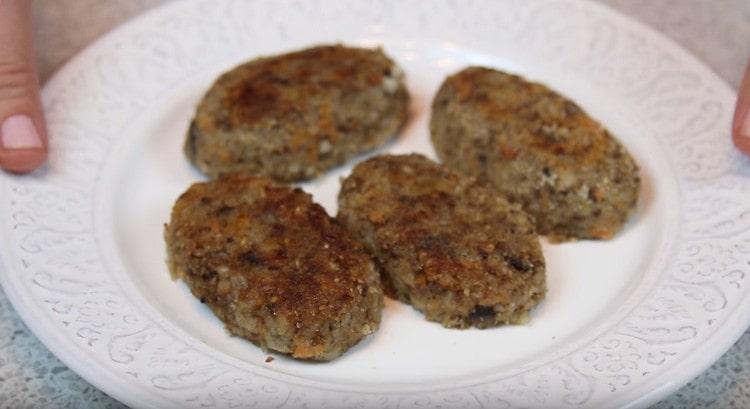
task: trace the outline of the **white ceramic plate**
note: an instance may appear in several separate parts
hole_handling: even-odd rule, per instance
[[[597,5],[578,1],[300,2],[294,1],[180,1],[160,8],[112,32],[66,65],[43,91],[52,140],[49,166],[27,178],[0,175],[0,247],[3,288],[29,327],[64,362],[106,393],[134,407],[333,407],[370,408],[641,407],[657,401],[701,372],[736,340],[750,321],[747,272],[750,259],[750,166],[731,147],[728,129],[733,101],[732,90],[696,60],[655,33]],[[387,301],[381,329],[334,362],[321,364],[302,363],[280,356],[266,364],[267,354],[248,342],[227,336],[220,322],[179,283],[172,282],[165,266],[162,228],[175,197],[201,176],[190,167],[180,148],[195,102],[219,73],[246,59],[337,40],[354,45],[382,45],[405,69],[413,98],[412,119],[404,134],[381,152],[421,152],[434,157],[426,129],[431,98],[444,77],[468,64],[484,64],[520,73],[566,93],[616,133],[640,163],[644,183],[637,215],[613,241],[546,245],[549,293],[528,325],[482,330],[448,330],[426,321],[408,306]],[[349,172],[351,164],[303,186],[334,215],[339,178]]]

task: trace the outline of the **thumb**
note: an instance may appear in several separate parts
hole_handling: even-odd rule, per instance
[[[739,90],[737,103],[734,116],[732,129],[734,145],[746,155],[750,155],[750,61],[749,61]]]
[[[47,145],[46,129],[39,94],[39,84],[34,63],[31,36],[31,0],[0,0],[0,167],[15,173],[23,173],[31,171],[40,166],[46,159]]]

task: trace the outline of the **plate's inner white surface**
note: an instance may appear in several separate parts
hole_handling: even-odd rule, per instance
[[[188,163],[181,152],[184,135],[195,105],[215,76],[241,59],[217,63],[216,68],[150,105],[154,110],[140,117],[112,155],[112,203],[116,204],[112,215],[119,253],[126,270],[120,279],[134,283],[132,298],[174,334],[190,344],[240,365],[256,366],[314,380],[348,384],[395,385],[445,381],[509,371],[542,354],[551,353],[590,336],[599,321],[614,313],[652,264],[652,255],[661,241],[660,228],[669,204],[675,199],[668,181],[651,179],[660,159],[653,142],[639,135],[636,126],[622,106],[609,102],[612,98],[585,83],[585,78],[567,77],[542,67],[480,55],[452,44],[438,46],[399,41],[384,47],[406,71],[412,99],[412,118],[404,134],[382,152],[420,152],[434,158],[427,127],[431,98],[445,76],[468,64],[494,65],[539,80],[572,97],[614,132],[632,152],[641,166],[644,184],[638,213],[620,235],[608,242],[587,241],[557,245],[545,245],[549,291],[543,303],[533,311],[530,324],[483,330],[450,330],[426,321],[409,306],[387,300],[380,330],[332,363],[317,364],[298,362],[279,355],[272,363],[264,363],[267,354],[246,340],[227,336],[220,321],[191,295],[185,284],[171,281],[164,261],[163,224],[168,221],[172,203],[191,183],[202,178]],[[339,179],[350,172],[351,164],[303,186],[334,215]]]

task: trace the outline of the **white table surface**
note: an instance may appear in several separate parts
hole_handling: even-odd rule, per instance
[[[657,29],[693,53],[736,89],[750,53],[750,0],[597,0]],[[49,352],[26,327],[0,290],[0,361],[0,408],[119,408],[124,407],[77,376]],[[166,0],[35,0],[35,41],[41,78],[44,82],[73,55],[95,39],[126,20]],[[750,330],[720,359],[693,381],[655,406],[657,408],[750,408]]]

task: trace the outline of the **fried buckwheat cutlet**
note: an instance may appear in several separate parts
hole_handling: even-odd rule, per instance
[[[463,328],[471,326],[483,328],[504,324],[525,323],[529,310],[541,300],[545,293],[545,263],[532,220],[519,207],[508,202],[496,192],[479,185],[473,180],[417,154],[398,156],[379,156],[358,164],[342,184],[337,218],[364,243],[376,260],[385,284],[397,298],[423,312],[428,320],[439,322],[446,327]]]
[[[446,165],[496,188],[512,201],[520,203],[525,211],[534,216],[538,232],[556,241],[572,239],[610,239],[621,229],[636,205],[640,183],[637,165],[625,148],[600,124],[586,114],[578,105],[543,85],[527,81],[518,76],[487,68],[469,67],[446,79],[434,99],[430,127],[432,140],[439,157]]]
[[[370,257],[359,243],[303,191],[278,185],[267,179],[249,176],[231,176],[205,183],[196,183],[180,196],[173,208],[170,222],[165,228],[169,267],[174,277],[185,281],[195,296],[208,305],[225,324],[230,333],[250,340],[263,348],[289,354],[296,358],[316,360],[332,360],[379,327],[383,302],[378,274]]]
[[[238,172],[264,176],[280,181],[293,181],[309,179],[355,155],[382,145],[398,132],[407,118],[409,96],[401,69],[379,49],[354,48],[337,45],[316,47],[281,55],[261,58],[243,64],[220,76],[201,101],[189,129],[184,149],[191,162],[209,176]]]

